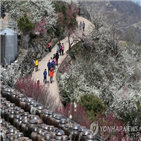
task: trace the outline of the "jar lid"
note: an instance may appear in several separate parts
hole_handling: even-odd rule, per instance
[[[58,129],[57,131],[56,129],[56,134],[57,136],[61,136],[65,134],[63,130]]]
[[[86,128],[83,132],[84,137],[85,136],[91,133],[91,131],[87,129]]]
[[[62,124],[64,124],[68,123],[67,119],[63,118],[60,120],[61,125]]]
[[[45,108],[42,106],[38,106],[38,108],[36,109],[41,110]]]
[[[73,126],[73,130],[78,130],[80,126],[74,124]]]

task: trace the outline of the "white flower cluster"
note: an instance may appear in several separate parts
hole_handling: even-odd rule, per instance
[[[2,3],[6,9],[9,13],[10,16],[15,20],[19,19],[21,17],[25,14],[27,14],[28,18],[34,23],[41,21],[44,18],[46,20],[48,28],[49,27],[51,27],[56,24],[56,23],[58,16],[55,12],[53,5],[51,0],[37,1],[33,0],[21,1],[11,1],[3,0]]]
[[[67,3],[69,3],[73,2],[74,4],[78,4],[79,2],[79,0],[62,0],[60,1],[63,1]],[[60,0],[58,0],[59,2]],[[57,1],[57,0],[56,0],[56,1]]]

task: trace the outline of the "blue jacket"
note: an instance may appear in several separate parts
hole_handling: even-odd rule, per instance
[[[47,65],[48,67],[49,70],[51,67],[51,63],[49,61]]]
[[[55,65],[54,59],[51,64],[52,64],[52,67],[56,66]]]
[[[46,76],[47,74],[46,70],[45,72],[44,70],[43,75]]]

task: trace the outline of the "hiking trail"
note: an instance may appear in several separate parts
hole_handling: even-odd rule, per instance
[[[57,65],[56,67],[53,78],[53,83],[50,83],[49,86],[49,90],[50,92],[56,100],[55,103],[58,105],[60,101],[60,99],[59,90],[56,78],[56,74],[58,69],[60,65],[66,57],[67,55],[66,53],[69,48],[68,39],[67,37],[66,37],[59,42],[64,43],[64,47],[65,47],[64,51],[64,55],[63,56],[61,55],[62,56],[59,55],[58,63],[58,67]],[[51,56],[52,58],[54,53],[55,54],[57,50],[57,44],[54,44],[56,45],[52,48],[51,52],[49,52],[40,62],[39,60],[38,70],[39,71],[35,72],[35,68],[32,74],[32,79],[34,79],[36,81],[38,78],[40,82],[40,84],[43,84],[43,73],[45,68],[47,71],[47,81],[50,81],[50,77],[48,75],[48,71],[47,64],[50,59],[51,61]],[[84,33],[85,35],[90,33],[92,25],[92,23],[88,20],[80,16],[77,16],[78,27],[79,29],[79,25],[80,21],[85,22],[85,28]],[[80,30],[78,29],[79,34],[82,34],[83,33],[82,29]],[[76,35],[72,34],[70,40],[72,41],[74,36]],[[73,45],[76,44],[75,42]],[[60,106],[62,106],[61,104]]]

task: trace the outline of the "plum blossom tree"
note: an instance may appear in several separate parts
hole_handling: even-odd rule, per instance
[[[27,13],[27,17],[28,17],[30,21],[34,23],[39,22],[44,18],[45,21],[49,23],[46,26],[50,28],[51,27],[56,24],[57,18],[58,18],[56,13],[55,13],[53,5],[51,0],[33,1],[35,0],[19,1],[11,1],[3,0],[2,3],[2,5],[6,8],[9,13],[9,16],[15,20],[19,19],[19,18],[24,16],[25,13]]]
[[[59,26],[63,27],[64,32],[68,38],[69,48],[70,49],[72,44],[71,43],[70,37],[73,32],[74,34],[74,31],[76,27],[77,24],[76,17],[78,13],[78,9],[76,8],[75,4],[71,2],[72,3],[69,3],[65,5],[62,7],[60,7],[64,10],[60,11],[60,10],[57,11],[59,16],[57,24],[57,26]]]
[[[45,33],[47,31],[46,27],[47,23],[44,18],[43,20],[42,18],[42,20],[35,24],[35,30],[34,28],[33,33],[37,35],[38,36],[41,34]]]
[[[78,15],[78,9],[76,9],[75,5],[72,3],[68,5],[67,8],[66,12],[66,16],[64,20],[66,26],[66,30],[65,31],[67,35],[68,39],[69,46],[69,50],[71,48],[71,44],[70,37],[71,35],[74,31],[76,27],[77,23],[76,18],[77,13]]]

